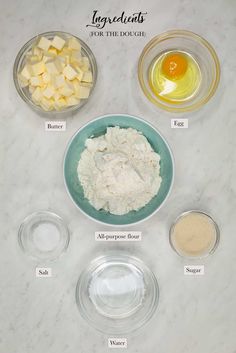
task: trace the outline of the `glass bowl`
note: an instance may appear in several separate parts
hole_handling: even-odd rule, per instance
[[[107,255],[96,259],[83,271],[79,278],[76,289],[76,301],[81,315],[85,318],[88,323],[101,332],[108,334],[124,334],[135,330],[141,327],[150,320],[156,309],[158,303],[159,291],[157,281],[154,275],[146,265],[140,260],[132,256],[124,255]]]
[[[211,254],[215,251],[219,243],[220,237],[220,233],[219,228],[217,224],[210,215],[202,211],[196,210],[191,210],[183,212],[180,216],[179,215],[170,228],[169,237],[169,241],[172,248],[176,253],[182,257],[190,259],[200,259],[206,257]],[[192,233],[186,237],[187,230],[182,232],[186,233],[185,234],[184,239],[189,242],[184,244],[186,249],[181,248],[182,244],[178,244],[179,241],[174,232],[181,223],[191,230],[187,231]],[[202,225],[198,224],[197,226],[195,222],[195,224],[197,231],[193,230],[194,225],[194,220],[191,224],[190,216],[194,216],[202,219]],[[212,233],[212,239],[208,238],[206,232],[205,235],[206,235],[205,239],[199,239],[199,235],[204,233],[204,227],[205,231]],[[187,248],[190,250],[195,245],[196,253],[192,251],[187,252]],[[197,253],[197,246],[200,249]],[[178,234],[180,232],[178,228]]]
[[[165,139],[153,126],[141,119],[127,114],[115,114],[100,117],[89,122],[84,126],[78,130],[69,142],[65,152],[63,171],[64,173],[64,180],[67,191],[72,200],[75,204],[84,214],[101,223],[114,226],[125,226],[137,223],[147,219],[157,212],[167,199],[172,189],[174,177],[174,162],[172,153]],[[77,169],[81,154],[85,148],[85,142],[87,138],[99,136],[105,134],[107,127],[118,126],[122,128],[132,128],[143,133],[152,147],[154,151],[160,155],[160,174],[162,181],[159,191],[144,207],[136,211],[131,211],[123,215],[115,215],[103,210],[96,210],[85,197],[82,186],[78,178]]]
[[[209,101],[209,100],[214,94],[218,86],[220,77],[220,64],[216,52],[206,40],[198,35],[192,32],[184,30],[171,30],[157,36],[152,39],[144,48],[139,59],[138,68],[138,77],[141,88],[146,97],[156,106],[170,112],[186,112],[193,111],[199,108]],[[168,51],[181,51],[191,56],[198,65],[201,76],[200,84],[196,93],[190,98],[184,101],[174,102],[167,101],[155,94],[154,94],[149,82],[149,71],[156,58]]]
[[[50,31],[38,35],[29,40],[20,50],[16,57],[14,64],[13,71],[13,77],[15,86],[18,93],[23,100],[33,109],[39,113],[46,115],[65,113],[69,113],[74,111],[80,108],[86,104],[90,98],[96,84],[97,76],[97,66],[95,57],[91,50],[86,43],[76,36],[69,33],[58,31]],[[37,42],[40,37],[43,36],[51,40],[56,35],[57,35],[64,39],[72,37],[76,38],[80,42],[81,46],[81,51],[82,55],[87,56],[89,60],[90,64],[91,71],[93,76],[93,84],[91,88],[89,97],[86,99],[81,99],[78,105],[71,106],[64,109],[58,110],[54,109],[54,110],[47,111],[40,107],[39,105],[35,104],[31,97],[28,87],[22,88],[19,79],[19,75],[25,63],[27,54]]]
[[[33,258],[39,260],[54,260],[60,256],[68,247],[70,239],[69,231],[66,225],[61,217],[54,213],[47,211],[40,211],[32,214],[26,217],[22,223],[19,229],[18,238],[21,249],[27,254]]]

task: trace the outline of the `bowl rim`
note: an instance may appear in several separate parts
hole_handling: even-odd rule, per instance
[[[133,332],[137,331],[147,324],[155,314],[159,306],[160,298],[160,289],[159,285],[158,280],[154,272],[148,264],[142,259],[134,255],[127,252],[115,251],[114,249],[109,251],[106,255],[103,254],[94,258],[87,263],[80,273],[76,283],[75,294],[75,300],[78,311],[86,322],[92,327],[96,330],[104,334],[104,333],[121,335],[122,334],[129,334]],[[111,262],[122,261],[127,264],[131,263],[133,265],[140,269],[141,268],[144,272],[146,271],[151,279],[153,284],[153,292],[154,294],[152,304],[146,319],[141,322],[141,325],[133,328],[132,326],[127,330],[118,329],[114,330],[105,330],[99,326],[96,326],[91,318],[84,309],[84,307],[79,299],[81,298],[81,283],[84,278],[88,273],[92,273],[94,271],[100,266],[105,263],[110,261]]]
[[[138,62],[138,78],[140,86],[142,91],[151,103],[164,110],[170,112],[178,113],[182,113],[194,111],[200,108],[208,102],[212,98],[216,91],[219,84],[221,74],[219,58],[215,50],[211,44],[204,38],[198,34],[189,30],[179,29],[172,29],[174,30],[169,30],[155,36],[146,44],[141,53]],[[206,47],[212,58],[215,65],[215,77],[210,87],[207,95],[200,100],[200,101],[185,107],[175,107],[166,105],[160,101],[153,98],[146,87],[143,77],[143,62],[147,52],[151,49],[157,44],[167,39],[173,38],[175,37],[186,37],[190,38]]]
[[[75,205],[85,216],[94,221],[100,224],[105,225],[111,227],[119,228],[123,228],[136,225],[141,223],[149,219],[157,213],[161,207],[163,207],[170,195],[174,184],[175,174],[175,163],[174,156],[170,147],[166,140],[161,133],[157,130],[155,126],[143,119],[133,115],[122,113],[115,113],[111,114],[102,115],[86,123],[79,128],[72,136],[69,140],[66,147],[64,154],[63,161],[63,177],[64,183],[67,193],[72,201]],[[81,130],[85,128],[89,125],[95,122],[104,118],[114,117],[116,116],[128,117],[132,119],[140,121],[146,124],[154,130],[161,137],[165,144],[170,154],[172,165],[172,177],[170,186],[165,198],[159,206],[159,207],[154,210],[151,214],[144,218],[138,221],[130,223],[124,224],[113,224],[104,222],[96,219],[89,215],[83,210],[80,207],[74,200],[70,193],[66,182],[65,173],[65,164],[68,151],[75,137],[79,134]]]
[[[178,215],[173,222],[169,230],[169,243],[171,247],[178,256],[185,259],[192,260],[198,260],[203,259],[214,253],[218,246],[220,242],[220,230],[218,225],[212,216],[208,213],[199,209],[191,209],[183,212]],[[195,256],[193,256],[182,253],[174,246],[172,238],[174,230],[175,227],[179,220],[192,213],[199,214],[204,216],[207,217],[210,222],[214,225],[216,233],[216,238],[214,244],[210,250],[203,255]]]
[[[57,31],[49,31],[37,34],[26,42],[19,50],[14,61],[13,68],[13,79],[16,90],[19,95],[24,102],[28,105],[35,111],[39,113],[45,114],[45,116],[53,115],[58,114],[64,114],[73,112],[83,107],[89,100],[93,92],[96,85],[98,73],[98,67],[97,62],[95,56],[90,48],[82,39],[75,35],[68,32],[56,30]],[[86,49],[90,56],[89,59],[91,65],[92,61],[94,67],[93,78],[93,85],[92,85],[89,97],[80,105],[72,106],[63,110],[58,110],[54,109],[50,111],[46,111],[44,110],[25,95],[19,82],[18,77],[18,73],[19,63],[21,59],[25,52],[26,48],[32,45],[39,37],[44,36],[56,35],[60,35],[60,34],[73,37],[79,40],[81,47]]]

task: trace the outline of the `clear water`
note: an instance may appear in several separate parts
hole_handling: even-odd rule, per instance
[[[145,285],[143,275],[137,267],[128,263],[127,264],[116,262],[117,263],[105,264],[100,265],[93,274],[89,287],[89,296],[97,311],[104,316],[115,318],[122,318],[130,316],[139,309],[145,296]]]

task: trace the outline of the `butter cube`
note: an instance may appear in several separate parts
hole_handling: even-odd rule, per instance
[[[29,84],[29,80],[22,76],[20,72],[20,74],[18,76],[19,81],[22,88],[27,87]]]
[[[67,82],[65,82],[65,85],[59,89],[59,93],[64,96],[66,97],[71,96],[74,92],[73,85],[72,85]]]
[[[67,64],[63,70],[63,73],[66,78],[70,80],[73,80],[76,76],[77,78],[78,73],[72,66],[68,64],[68,66]]]
[[[55,58],[55,55],[49,52],[47,52],[43,55],[42,60],[45,64],[46,62],[51,60]]]
[[[43,86],[43,80],[41,76],[33,76],[30,78],[30,82],[31,86]]]
[[[48,38],[42,36],[40,39],[38,44],[37,47],[45,51],[47,51],[51,45],[51,41],[47,39]]]
[[[56,110],[60,110],[66,107],[67,107],[67,103],[65,99],[63,98],[61,98],[56,100],[55,99],[54,106]]]
[[[57,91],[59,90],[56,90],[53,96],[54,100],[56,101],[60,99],[61,98],[62,98],[61,94]]]
[[[64,47],[61,52],[60,52],[58,56],[62,58],[64,58],[66,64],[70,64],[70,61],[72,50],[71,50],[66,47]]]
[[[58,59],[60,62],[63,68],[65,67],[68,62],[67,61],[65,57],[61,56],[58,55]]]
[[[88,71],[90,68],[90,63],[88,57],[82,57],[82,70],[84,71]]]
[[[66,47],[64,47],[60,53],[59,55],[61,55],[65,57],[66,56],[71,56],[72,52],[72,50],[70,48]]]
[[[74,81],[70,81],[72,82],[75,94],[78,95],[79,93],[80,88],[80,84],[78,80],[76,79],[72,80]]]
[[[29,80],[31,76],[31,70],[32,72],[31,67],[31,66],[27,64],[26,64],[21,72],[21,77],[25,79],[25,80]]]
[[[36,63],[40,61],[38,56],[37,55],[33,55],[29,58],[28,62],[31,64],[32,64]]]
[[[81,64],[82,59],[81,52],[79,51],[73,51],[71,54],[71,59],[70,57],[71,63],[73,63]]]
[[[58,55],[58,53],[57,49],[53,48],[50,48],[48,51],[48,53],[52,54],[54,57]]]
[[[65,56],[67,66],[69,64],[71,64],[71,56],[67,55],[68,56]]]
[[[78,94],[76,94],[76,97],[80,99],[87,99],[89,96],[90,92],[90,88],[88,87],[80,86]]]
[[[42,93],[43,93],[43,96],[47,98],[48,99],[49,99],[54,95],[55,91],[55,89],[51,86],[49,86],[45,89],[44,89]]]
[[[31,68],[34,76],[40,75],[41,74],[45,72],[45,66],[43,61],[42,61],[35,63],[31,65]]]
[[[84,81],[80,82],[80,85],[83,87],[87,87],[91,88],[93,85],[91,81],[91,83],[87,82],[82,82]]]
[[[65,85],[65,80],[64,75],[60,74],[62,75],[58,75],[53,78],[53,81],[55,88],[59,88]]]
[[[29,87],[29,81],[27,80],[28,81],[24,80],[20,80],[20,86],[23,88],[27,87],[28,85]]]
[[[51,76],[48,72],[44,72],[42,75],[42,79],[44,84],[46,84],[50,83],[51,79]]]
[[[59,50],[63,50],[61,49],[63,48],[65,44],[65,40],[58,36],[55,36],[52,41],[51,45],[55,48]]]
[[[35,103],[40,103],[40,101],[41,101],[43,97],[41,89],[38,87],[34,90],[34,91],[32,95],[32,98]]]
[[[36,88],[37,87],[31,86],[29,86],[29,90],[30,94],[33,94]]]
[[[62,72],[62,68],[63,69],[61,64],[59,60],[57,59],[52,59],[52,60],[45,62],[45,65],[48,73],[53,74],[60,74]]]
[[[71,49],[80,51],[81,49],[81,45],[79,41],[74,37],[70,37],[72,38],[69,38],[68,43],[68,47]]]
[[[53,109],[54,107],[54,101],[52,99],[48,99],[44,97],[43,97],[41,101],[40,102],[41,107],[46,111],[49,111]]]
[[[83,81],[82,80],[84,73],[78,65],[74,64],[74,67],[77,72],[77,75],[76,77],[79,81]]]
[[[83,76],[82,81],[90,83],[92,82],[92,72],[90,71],[86,71],[88,72],[85,72]]]
[[[66,100],[67,106],[71,106],[78,105],[80,103],[80,99],[79,99],[73,95],[69,97],[66,97]]]
[[[26,54],[26,58],[30,58],[32,56],[30,55],[34,55],[33,54],[32,50],[29,50]]]
[[[43,52],[44,51],[37,47],[34,47],[32,51],[34,56],[38,57],[39,62],[41,59],[42,61]]]

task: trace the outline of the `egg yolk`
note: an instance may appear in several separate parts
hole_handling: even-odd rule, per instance
[[[177,79],[183,76],[185,73],[187,69],[188,65],[187,59],[184,56],[184,55],[177,53],[173,54],[171,54],[167,55],[162,64],[162,70],[165,76],[166,76],[172,79]]]

